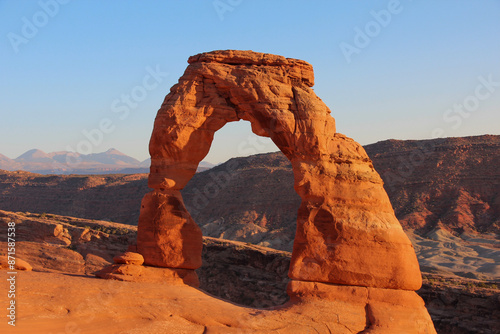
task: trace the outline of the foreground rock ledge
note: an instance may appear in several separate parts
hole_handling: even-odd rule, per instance
[[[132,282],[146,282],[162,284],[177,285],[189,285],[195,287],[199,287],[200,283],[197,275],[194,270],[167,268],[161,268],[128,264],[115,264],[106,267],[95,273],[95,276],[99,278]]]
[[[323,295],[319,298],[306,297],[273,309],[264,310],[242,307],[213,297],[197,289],[184,285],[161,285],[144,282],[124,282],[52,273],[30,272],[18,272],[19,281],[17,302],[22,306],[18,311],[15,333],[123,333],[134,334],[169,333],[210,334],[225,333],[251,333],[256,334],[295,333],[299,334],[316,333],[324,334],[331,333],[341,334],[364,333],[435,333],[430,320],[426,321],[422,306],[415,302],[412,296],[400,296],[413,293],[401,291],[401,295],[386,295],[383,289],[378,289],[342,286],[328,287],[328,297]],[[310,289],[301,282],[298,286],[292,283],[293,291],[298,294]],[[0,325],[0,332],[9,334],[12,330],[5,320]],[[0,300],[0,307],[7,307],[8,299]],[[325,284],[307,283],[317,285],[323,294]],[[7,281],[2,279],[1,287],[6,287]]]

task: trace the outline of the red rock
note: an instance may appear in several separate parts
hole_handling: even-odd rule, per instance
[[[14,266],[15,270],[30,271],[32,271],[32,266],[27,262],[21,259],[17,258],[15,258],[15,262]],[[10,270],[9,260],[8,256],[0,256],[0,269],[3,269]]]
[[[320,300],[333,302],[330,306],[330,313],[342,315],[341,323],[347,327],[363,333],[420,333],[424,334],[436,333],[433,324],[422,299],[413,291],[387,289],[329,284],[313,282],[305,282],[291,280],[287,289],[293,303],[306,302],[313,302]]]
[[[96,272],[100,270],[106,266],[110,265],[111,263],[106,260],[102,257],[91,253],[88,253],[85,257],[85,274],[88,275],[95,275]]]
[[[191,57],[185,73],[171,89],[157,115],[149,147],[152,159],[148,185],[155,190],[144,197],[139,221],[137,251],[145,256],[145,264],[177,268],[195,268],[201,264],[201,235],[184,206],[179,192],[196,172],[198,164],[208,153],[215,132],[230,121],[250,120],[253,133],[271,138],[292,163],[295,177],[295,189],[302,199],[289,276],[293,279],[385,288],[416,290],[421,286],[420,271],[413,248],[396,218],[380,178],[362,147],[353,140],[337,133],[329,109],[315,94],[311,87],[314,83],[312,66],[303,61],[255,52],[226,50],[201,54]]]
[[[369,145],[365,147],[375,166],[385,181],[385,186],[400,222],[405,229],[418,229],[420,234],[427,233],[440,225],[459,234],[465,233],[500,233],[500,224],[493,223],[500,221],[500,210],[493,208],[500,208],[500,197],[498,191],[500,187],[500,175],[497,170],[500,163],[500,136],[485,135],[459,138],[442,138],[421,141],[411,140],[388,140]]]
[[[113,260],[116,264],[120,264],[141,265],[144,263],[144,258],[141,254],[133,252],[128,251],[124,253],[114,257]]]
[[[143,255],[145,265],[174,268],[195,269],[201,266],[202,236],[201,230],[191,217],[185,208],[179,191],[171,191],[169,192],[156,190],[145,195],[142,201],[140,219],[139,219],[137,239],[137,252]]]
[[[271,138],[292,164],[295,188],[302,201],[298,212],[297,229],[288,277],[293,279],[288,291],[293,301],[313,298],[333,301],[333,306],[344,318],[342,324],[359,332],[391,332],[436,333],[422,300],[412,291],[421,287],[421,274],[413,247],[395,216],[381,179],[363,148],[356,141],[336,132],[335,123],[328,108],[311,89],[314,83],[312,66],[303,61],[248,51],[227,50],[201,54],[191,57],[185,73],[172,88],[157,114],[150,143],[151,164],[148,185],[155,190],[145,196],[142,202],[138,228],[137,251],[143,255],[147,265],[177,268],[196,269],[201,263],[201,232],[185,208],[180,192],[195,173],[200,162],[208,153],[215,132],[231,121],[249,120],[255,134]]]
[[[106,279],[134,282],[144,282],[165,284],[174,285],[184,284],[199,288],[199,282],[197,274],[194,270],[184,269],[160,268],[144,266],[140,266],[131,264],[117,264],[108,266],[95,273],[95,276]]]

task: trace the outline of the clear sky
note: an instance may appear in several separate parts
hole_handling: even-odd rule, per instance
[[[81,149],[82,153],[101,152],[113,147],[140,160],[148,158],[147,147],[156,113],[169,89],[183,73],[189,56],[202,52],[223,49],[253,50],[306,60],[314,66],[316,79],[314,91],[330,108],[337,122],[337,130],[364,144],[390,139],[415,139],[500,133],[500,0],[468,1],[453,0],[349,1],[289,1],[223,0],[190,1],[0,0],[0,153],[14,159],[29,149],[38,148],[46,152]],[[278,150],[272,143],[252,140],[249,123],[243,121],[229,124],[218,132],[207,161],[218,163],[237,155]]]

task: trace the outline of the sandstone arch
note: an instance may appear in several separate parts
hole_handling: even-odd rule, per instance
[[[393,289],[416,290],[420,288],[421,276],[414,250],[396,218],[380,178],[362,147],[351,139],[336,132],[334,120],[327,106],[313,93],[314,78],[312,66],[304,61],[255,52],[226,50],[204,53],[188,58],[189,65],[177,84],[172,87],[157,114],[150,143],[151,164],[149,186],[154,189],[143,198],[138,228],[137,249],[144,257],[147,265],[174,268],[197,269],[201,264],[202,234],[184,206],[180,191],[195,173],[198,164],[208,152],[215,132],[228,122],[244,119],[251,122],[253,133],[269,137],[292,162],[295,180],[295,189],[303,200],[298,213],[297,229],[289,275],[294,280]]]

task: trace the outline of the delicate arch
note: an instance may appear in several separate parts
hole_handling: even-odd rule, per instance
[[[177,84],[172,87],[157,115],[150,143],[151,164],[149,186],[154,189],[143,198],[138,230],[137,250],[145,257],[145,264],[164,267],[194,269],[201,265],[202,234],[184,206],[180,192],[194,174],[199,163],[208,153],[215,132],[229,122],[242,119],[250,121],[254,134],[270,137],[292,163],[295,180],[294,188],[303,200],[298,213],[297,229],[289,275],[294,280],[413,290],[420,288],[421,278],[414,250],[396,218],[379,176],[374,169],[364,150],[358,143],[336,132],[335,123],[327,106],[313,92],[314,79],[312,66],[304,61],[248,51],[227,50],[204,53],[189,58],[189,65]]]

